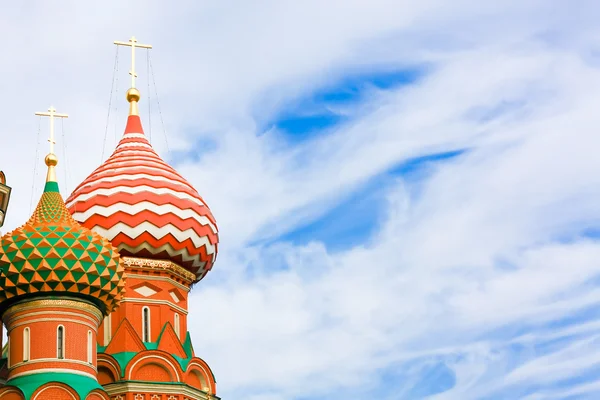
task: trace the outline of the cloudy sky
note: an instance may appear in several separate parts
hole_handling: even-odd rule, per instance
[[[232,400],[445,399],[596,399],[600,397],[600,37],[600,5],[595,1],[354,0],[160,1],[47,2],[41,1],[4,2],[0,16],[0,111],[0,161],[14,191],[4,232],[23,223],[38,199],[44,179],[43,156],[47,151],[47,123],[32,115],[53,105],[71,117],[57,126],[60,188],[65,196],[111,153],[126,124],[129,52],[111,43],[134,35],[155,49],[138,53],[138,85],[142,93],[141,113],[146,132],[159,153],[193,183],[212,209],[220,227],[221,249],[214,270],[194,289],[191,302],[191,331],[197,353],[213,367],[221,397]]]

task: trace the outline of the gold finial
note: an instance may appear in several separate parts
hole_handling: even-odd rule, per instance
[[[50,119],[50,136],[48,140],[50,143],[50,153],[46,156],[45,161],[46,165],[48,166],[48,170],[46,182],[56,182],[56,178],[55,167],[58,163],[58,159],[54,152],[54,147],[55,143],[54,136],[54,118],[68,118],[68,114],[62,114],[56,113],[56,109],[51,106],[48,110],[48,112],[36,112],[35,115],[42,116],[48,116]]]
[[[138,103],[140,98],[140,93],[138,89],[132,87],[132,88],[128,89],[126,96],[127,100],[130,104],[129,116],[130,115],[139,115],[138,107]]]
[[[153,47],[150,45],[142,44],[138,44],[137,40],[133,35],[128,42],[114,41],[114,44],[123,46],[127,46],[131,47],[132,54],[131,57],[131,69],[129,73],[131,76],[131,88],[127,92],[127,99],[130,104],[130,108],[129,115],[138,115],[138,110],[137,103],[140,99],[140,95],[139,91],[135,87],[135,78],[137,77],[137,73],[135,71],[135,47],[142,48],[150,49]]]
[[[49,153],[45,158],[45,163],[48,167],[46,182],[57,182],[55,168],[58,163],[58,159],[56,155],[52,153]]]

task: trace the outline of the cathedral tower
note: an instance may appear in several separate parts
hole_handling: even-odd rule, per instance
[[[133,38],[126,42],[114,42],[132,48],[131,86],[126,95],[129,106],[129,113],[122,138],[111,156],[77,187],[65,202],[59,193],[55,170],[58,161],[53,151],[54,117],[67,117],[51,108],[48,113],[37,113],[51,118],[51,151],[45,160],[48,170],[45,188],[37,207],[27,223],[0,239],[0,325],[7,327],[8,339],[0,359],[0,400],[218,400],[214,375],[206,362],[195,354],[188,328],[188,295],[193,285],[201,280],[214,265],[218,247],[218,229],[212,213],[198,192],[155,152],[143,131],[138,108],[140,93],[135,86],[135,48],[151,48]]]
[[[125,294],[118,309],[104,318],[98,337],[98,379],[112,398],[138,400],[189,400],[216,399],[216,381],[208,365],[195,354],[188,331],[188,294],[193,284],[201,280],[212,267],[216,259],[218,243],[218,232],[215,220],[206,203],[194,188],[156,153],[144,133],[139,114],[140,93],[135,87],[135,47],[150,48],[133,39],[115,44],[130,46],[132,50],[132,85],[126,95],[129,106],[129,114],[123,135],[112,155],[78,186],[66,201],[68,209],[79,223],[106,238],[117,248],[123,258],[126,278]]]
[[[0,265],[0,315],[9,335],[4,355],[4,364],[1,370],[5,383],[0,389],[0,400],[33,400],[66,399],[107,400],[110,399],[97,381],[97,353],[95,344],[99,327],[104,316],[115,310],[121,300],[125,285],[123,262],[117,250],[107,239],[76,222],[69,213],[59,192],[55,171],[58,160],[53,151],[53,119],[56,115],[51,107],[51,152],[44,158],[48,169],[45,187],[38,205],[27,223],[1,238]]]

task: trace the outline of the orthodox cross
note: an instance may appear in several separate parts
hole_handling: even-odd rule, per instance
[[[142,44],[138,44],[137,40],[133,35],[128,42],[114,41],[114,44],[123,46],[127,46],[131,47],[132,53],[131,58],[131,69],[129,73],[131,76],[132,82],[130,87],[135,88],[135,79],[137,75],[135,71],[135,47],[150,49],[153,47],[150,45]]]
[[[50,153],[54,155],[54,146],[55,142],[54,137],[54,118],[68,118],[68,114],[62,114],[56,113],[56,109],[51,106],[48,110],[48,112],[36,112],[35,115],[42,116],[46,116],[50,118],[50,136],[48,140],[50,143]]]

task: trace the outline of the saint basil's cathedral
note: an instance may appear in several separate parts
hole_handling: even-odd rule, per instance
[[[214,264],[218,245],[218,230],[212,213],[198,192],[179,174],[159,157],[144,134],[138,108],[140,93],[135,87],[135,47],[149,48],[133,39],[115,44],[130,46],[132,50],[132,86],[127,92],[129,112],[123,136],[111,156],[80,184],[65,201],[59,192],[56,171],[58,160],[53,150],[53,118],[67,117],[51,108],[48,113],[37,114],[50,117],[50,153],[44,158],[47,169],[46,183],[38,204],[27,223],[0,238],[0,319],[7,332],[7,343],[3,344],[0,362],[0,400],[217,400],[215,378],[208,364],[195,353],[188,330],[188,295],[192,286],[203,278]],[[8,201],[1,189],[8,186],[0,172],[0,208],[3,203],[2,218]]]

